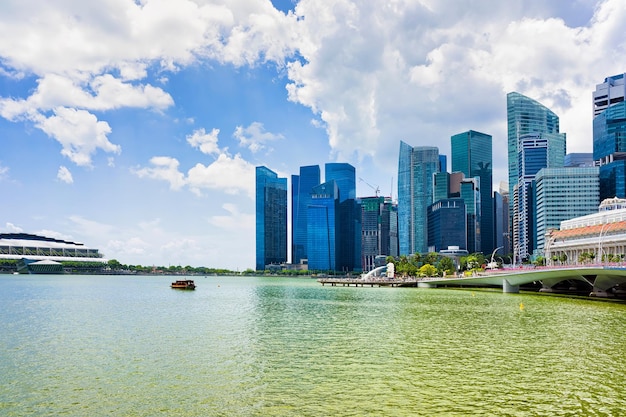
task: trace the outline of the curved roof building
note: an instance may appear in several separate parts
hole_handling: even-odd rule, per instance
[[[0,233],[0,260],[11,259],[20,260],[25,258],[31,260],[37,261],[48,260],[56,261],[95,262],[107,263],[109,259],[105,259],[98,249],[87,248],[85,244],[31,234],[21,233]]]

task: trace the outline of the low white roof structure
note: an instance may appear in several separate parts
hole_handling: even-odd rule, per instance
[[[23,233],[0,233],[0,259],[20,259],[27,258],[33,260],[75,261],[82,262],[96,262],[107,263],[108,259],[103,258],[98,249],[88,248],[82,243],[67,241],[59,239],[36,235]]]

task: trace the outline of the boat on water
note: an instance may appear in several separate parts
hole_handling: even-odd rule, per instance
[[[193,280],[178,280],[176,281],[171,283],[171,288],[175,289],[190,290],[195,290],[196,286]]]

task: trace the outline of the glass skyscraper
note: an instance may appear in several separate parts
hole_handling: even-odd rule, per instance
[[[441,250],[445,250],[452,246],[457,246],[463,250],[467,250],[466,220],[465,203],[463,199],[459,198],[452,198],[450,199],[442,199],[437,201],[428,207],[428,244],[431,251],[439,252]]]
[[[287,179],[278,177],[276,173],[263,166],[258,166],[256,172],[256,270],[264,270],[266,265],[286,263],[287,259]]]
[[[494,238],[493,180],[492,175],[492,136],[471,130],[451,137],[451,152],[452,172],[463,172],[466,178],[480,177],[480,224],[481,246],[475,250],[480,251],[488,255],[495,249]]]
[[[339,190],[335,181],[331,180],[314,187],[311,194],[311,202],[307,210],[307,231],[308,265],[309,270],[330,271],[337,271],[337,265],[336,261],[337,251],[337,216],[339,208]]]
[[[381,197],[367,197],[359,200],[361,211],[361,260],[362,270],[365,272],[371,271],[376,265],[377,257],[385,256],[397,256],[397,207],[392,203],[391,198]]]
[[[607,198],[626,198],[626,103],[624,99],[626,95],[626,85],[625,81],[626,73],[605,78],[604,83],[596,85],[596,90],[593,94],[594,106],[593,133],[593,158],[600,164],[600,197],[601,201]]]
[[[551,229],[559,229],[562,221],[568,220],[597,212],[600,203],[599,194],[599,167],[570,167],[566,168],[542,168],[535,177],[536,211],[536,255],[543,254],[546,243],[545,236]]]
[[[536,101],[516,92],[511,92],[507,96],[508,154],[510,206],[510,217],[512,234],[513,254],[517,261],[527,258],[533,250],[533,197],[530,188],[535,174],[542,168],[556,168],[563,167],[566,147],[566,134],[559,132],[559,117],[546,107]]]
[[[299,175],[292,175],[292,217],[292,264],[299,264],[304,259],[308,259],[307,244],[307,209],[311,202],[312,188],[320,184],[320,169],[318,165],[300,167]]]
[[[361,214],[360,209],[356,200],[356,171],[354,167],[347,163],[327,163],[325,166],[325,182],[334,181],[338,187],[339,195],[338,219],[336,232],[337,241],[336,266],[337,270],[342,272],[361,270]]]
[[[398,230],[400,255],[408,255],[416,253],[426,253],[428,249],[427,207],[433,203],[433,192],[434,174],[439,171],[439,152],[437,147],[412,147],[401,140],[400,145],[398,169]]]
[[[460,183],[460,196],[465,204],[467,239],[467,249],[469,253],[475,253],[480,251],[482,235],[481,226],[481,216],[480,183],[480,177],[464,178]]]
[[[336,182],[339,190],[339,194],[340,202],[343,202],[349,199],[356,200],[356,172],[354,166],[347,163],[325,163],[325,181],[327,182],[333,180]]]

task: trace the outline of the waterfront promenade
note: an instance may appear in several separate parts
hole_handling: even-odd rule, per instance
[[[622,265],[614,266],[607,266],[595,265],[582,267],[584,266],[517,269],[504,269],[482,272],[476,275],[468,277],[433,277],[398,279],[392,279],[381,277],[372,277],[353,279],[324,278],[318,280],[322,285],[341,286],[389,286],[393,287],[414,286],[421,288],[434,288],[444,286],[451,286],[502,287],[504,293],[518,293],[521,285],[533,283],[541,283],[541,291],[551,291],[559,285],[568,284],[589,290],[589,295],[594,296],[607,297],[626,292],[626,267]]]

